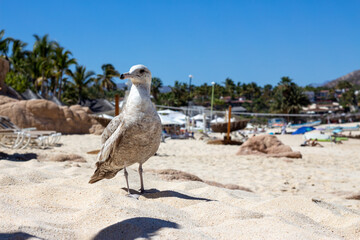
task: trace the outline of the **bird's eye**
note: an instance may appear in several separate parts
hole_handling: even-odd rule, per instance
[[[140,73],[144,73],[145,71],[146,70],[142,69],[141,68]]]

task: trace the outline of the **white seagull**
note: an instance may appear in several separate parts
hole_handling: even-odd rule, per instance
[[[124,173],[126,181],[128,193],[130,196],[127,167],[135,163],[139,163],[139,172],[141,185],[140,192],[144,193],[144,187],[142,173],[142,164],[155,154],[160,144],[161,134],[161,121],[155,108],[150,98],[151,77],[151,73],[148,68],[142,65],[134,65],[128,73],[121,74],[120,79],[130,79],[132,84],[128,98],[122,112],[109,123],[102,135],[102,147],[98,155],[98,161],[96,165],[97,168],[88,183],[94,183],[105,178],[109,179],[114,177],[120,170],[124,169]]]

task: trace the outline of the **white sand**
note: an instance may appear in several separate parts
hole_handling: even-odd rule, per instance
[[[62,137],[63,146],[45,150],[2,150],[10,155],[14,153],[33,153],[50,156],[59,153],[73,153],[83,156],[87,163],[55,162],[40,162],[35,159],[27,161],[0,160],[0,239],[16,238],[71,239],[128,239],[143,238],[164,239],[360,239],[360,200],[346,200],[349,195],[359,194],[360,176],[360,156],[359,152],[360,140],[350,140],[341,145],[323,143],[324,148],[311,147],[301,148],[302,136],[278,136],[282,141],[303,154],[303,159],[271,158],[260,156],[235,156],[239,146],[228,146],[208,145],[199,140],[169,140],[161,145],[157,156],[151,158],[144,166],[145,189],[151,190],[137,200],[126,197],[125,180],[121,171],[114,179],[101,181],[91,185],[88,181],[94,170],[95,156],[85,153],[99,148],[100,136],[88,135],[71,135]],[[179,169],[204,179],[225,184],[235,184],[251,189],[253,193],[210,186],[202,182],[180,181],[166,181],[149,169]],[[140,188],[136,164],[129,169],[130,188],[135,189]]]

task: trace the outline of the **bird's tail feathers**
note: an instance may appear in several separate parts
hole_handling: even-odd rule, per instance
[[[100,178],[94,174],[91,178],[89,182],[88,183],[92,184],[97,182],[103,179],[104,178]]]
[[[94,173],[91,177],[89,181],[90,185],[91,184],[95,183],[105,178],[108,179],[114,178],[117,173],[117,172],[122,170],[122,168],[117,170],[110,170],[103,167],[102,168],[102,164],[98,162],[97,164],[97,168]]]

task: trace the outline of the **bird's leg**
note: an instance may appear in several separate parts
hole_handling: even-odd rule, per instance
[[[124,174],[126,181],[128,194],[130,195],[129,186],[128,177],[128,173],[126,169],[126,167],[124,167]]]
[[[130,194],[129,186],[128,177],[128,173],[125,166],[124,169],[124,174],[126,181],[128,194],[126,195],[131,198],[138,199],[139,197],[139,195],[137,194]]]
[[[138,171],[139,169],[140,181],[141,185],[140,189],[140,193],[143,193],[144,191],[143,178],[142,174],[143,172],[142,163],[139,164],[139,167]]]

